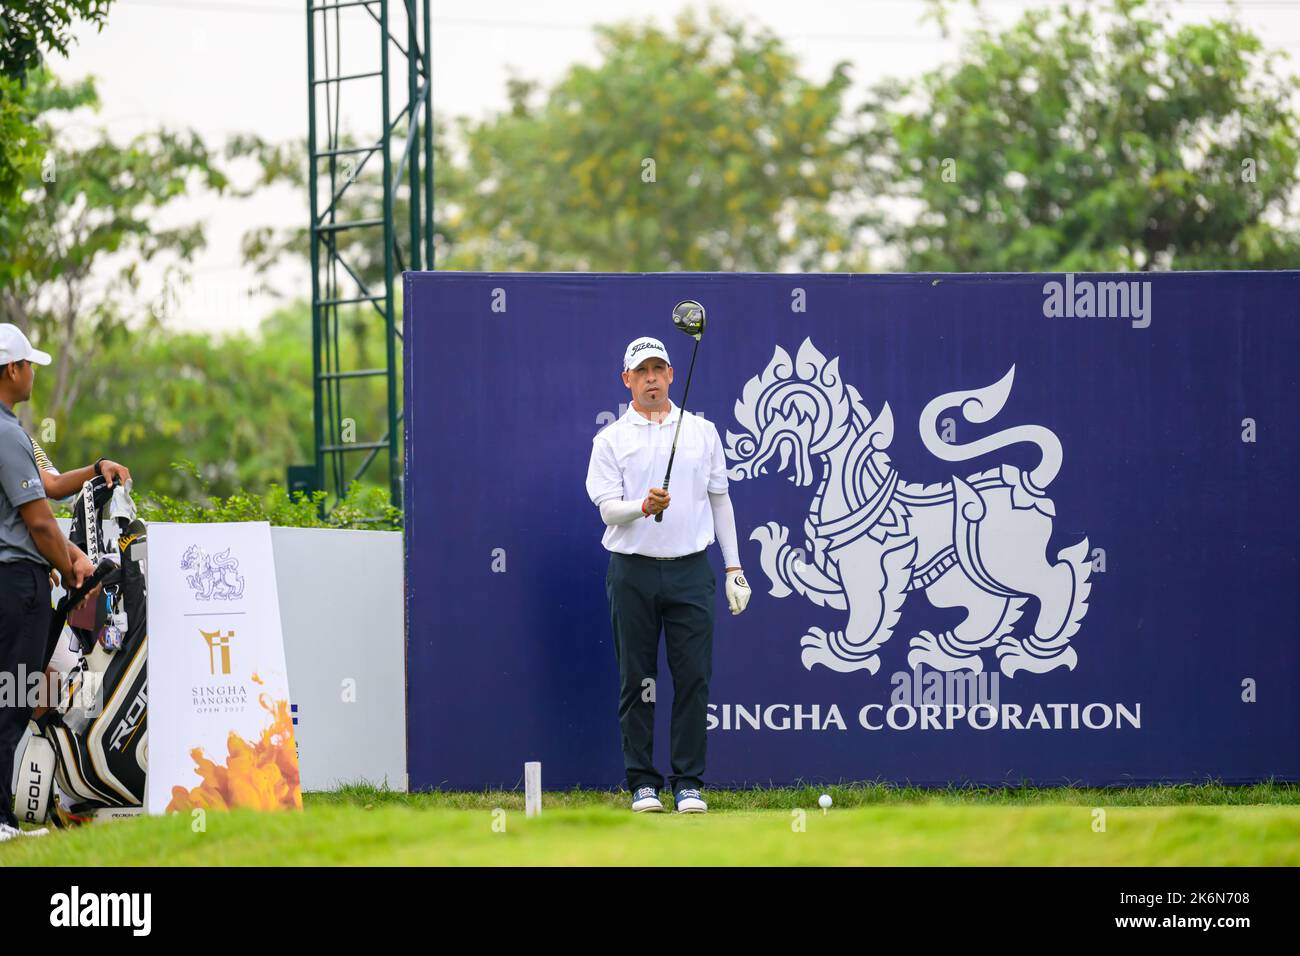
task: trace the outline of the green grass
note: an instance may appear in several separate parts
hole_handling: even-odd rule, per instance
[[[746,810],[814,808],[821,793],[830,793],[837,808],[879,805],[928,804],[998,806],[1059,805],[1084,806],[1283,805],[1300,806],[1300,784],[1268,783],[1245,786],[1228,786],[1214,781],[1205,784],[1116,788],[952,787],[946,789],[903,787],[882,783],[790,788],[757,788],[742,790],[704,790],[711,810]],[[480,809],[524,809],[522,791],[455,792],[447,791],[403,793],[356,783],[325,793],[306,794],[306,806],[343,805],[399,805],[417,808]],[[626,807],[629,797],[625,791],[573,790],[545,794],[545,807]]]
[[[708,816],[633,815],[623,793],[586,791],[546,794],[541,818],[525,818],[519,792],[402,794],[360,785],[306,797],[304,814],[209,813],[204,832],[194,832],[189,815],[135,819],[0,844],[0,866],[25,865],[662,865],[1300,865],[1300,786],[1276,784],[1237,788],[1210,786],[1095,790],[924,790],[870,785],[828,788],[837,805],[825,814],[815,806],[821,788],[704,792],[711,805]],[[1096,808],[1105,809],[1105,832],[1094,830]]]

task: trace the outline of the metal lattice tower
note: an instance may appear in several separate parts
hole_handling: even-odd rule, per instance
[[[402,331],[393,279],[403,271],[433,268],[433,134],[431,92],[430,0],[307,0],[308,132],[316,486],[340,496],[378,460],[386,463],[392,504],[402,505],[400,348]],[[384,420],[363,414],[367,388],[373,404],[377,383],[383,383]],[[383,343],[384,364],[363,361],[376,343]],[[358,117],[373,117],[371,124],[360,123]],[[342,128],[345,110],[351,128]],[[394,102],[406,102],[394,113]]]

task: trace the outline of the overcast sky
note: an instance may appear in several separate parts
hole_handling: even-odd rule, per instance
[[[106,127],[119,140],[155,127],[193,128],[215,145],[232,133],[249,131],[277,141],[306,138],[306,4],[301,0],[116,0],[103,32],[81,28],[69,59],[54,58],[53,67],[66,80],[94,74],[104,103],[99,117],[85,121]],[[504,107],[506,79],[513,73],[550,84],[573,62],[597,62],[590,26],[596,23],[651,17],[665,26],[682,10],[703,4],[663,0],[651,5],[639,0],[478,0],[471,4],[434,1],[433,11],[434,104],[440,115],[481,115]],[[823,81],[837,60],[849,60],[859,89],[885,76],[911,76],[952,58],[970,15],[963,10],[954,19],[954,36],[946,41],[933,23],[920,21],[925,5],[917,0],[727,0],[718,6],[773,29],[800,60],[806,76]],[[250,202],[197,198],[176,211],[177,220],[206,220],[210,246],[195,266],[195,282],[172,321],[179,327],[215,330],[252,329],[275,302],[245,294],[250,281],[239,261],[239,237],[253,225],[287,226],[307,220],[306,197],[286,189]],[[1237,15],[1270,43],[1300,58],[1300,0],[1240,0]],[[1173,7],[1178,20],[1201,20],[1229,11],[1230,4],[1214,0],[1184,0]],[[1008,23],[1030,4],[1012,0],[983,0],[989,17]],[[307,298],[310,293],[305,269],[275,277],[286,293]],[[360,131],[378,114],[345,103],[344,126]],[[357,29],[344,45],[349,50],[364,50],[378,31]],[[371,64],[353,60],[349,69],[372,69]]]

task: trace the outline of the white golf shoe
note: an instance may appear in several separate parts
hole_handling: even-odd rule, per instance
[[[633,795],[632,808],[633,812],[662,812],[664,808],[657,790],[649,786],[638,788]]]
[[[677,791],[675,797],[676,813],[707,813],[707,804],[702,798],[699,790],[691,788]]]
[[[49,831],[46,827],[32,830],[24,830],[12,826],[8,824],[0,824],[0,842],[5,842],[11,839],[22,837],[38,837],[48,835]]]

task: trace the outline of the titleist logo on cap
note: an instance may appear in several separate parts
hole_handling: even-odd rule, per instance
[[[643,356],[647,354],[651,356],[660,355],[665,362],[669,361],[667,350],[661,341],[649,336],[643,336],[630,343],[624,354],[624,370],[636,369]]]

